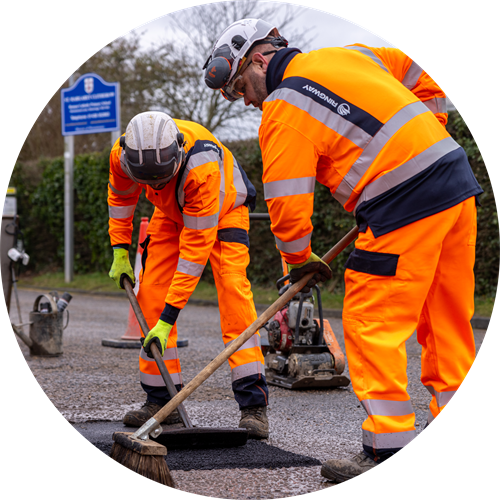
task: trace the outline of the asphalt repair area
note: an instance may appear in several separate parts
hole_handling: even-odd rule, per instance
[[[210,497],[240,499],[282,498],[318,491],[335,485],[320,476],[321,462],[333,458],[347,458],[361,451],[361,427],[365,414],[350,385],[346,388],[293,391],[269,385],[269,407],[270,437],[262,441],[249,440],[246,445],[235,448],[200,450],[168,450],[167,462],[179,490]],[[126,297],[73,293],[68,326],[63,335],[63,355],[51,358],[31,356],[27,347],[19,340],[19,345],[30,368],[44,392],[68,422],[100,451],[109,454],[113,431],[131,431],[120,422],[127,410],[140,408],[146,399],[139,382],[138,349],[121,349],[102,346],[102,339],[120,338],[126,331],[129,307]],[[223,349],[217,307],[188,305],[178,318],[179,338],[188,340],[188,346],[179,349],[184,382],[188,382]],[[195,426],[237,428],[240,412],[232,394],[229,367],[227,362],[185,401],[186,410]],[[425,425],[430,395],[420,382],[420,347],[414,334],[407,343],[408,367],[408,389],[416,415],[416,428],[419,433]],[[20,289],[21,311],[25,322],[40,291]],[[344,352],[344,346],[341,319],[326,316]],[[486,330],[475,330],[476,348],[480,347]],[[17,310],[13,301],[10,315],[14,323],[18,323]],[[343,374],[348,375],[348,366]]]

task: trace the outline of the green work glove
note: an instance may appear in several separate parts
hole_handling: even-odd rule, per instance
[[[114,281],[119,288],[124,288],[122,280],[122,275],[126,274],[125,275],[129,277],[133,285],[135,285],[135,278],[134,273],[129,260],[129,253],[127,249],[121,248],[114,248],[113,251],[114,255],[114,259],[109,273],[109,277]]]
[[[160,319],[154,328],[150,330],[148,334],[145,339],[140,338],[143,344],[144,350],[148,356],[148,357],[153,358],[150,348],[152,342],[155,342],[163,358],[163,356],[166,348],[169,335],[174,325],[167,323]]]
[[[298,264],[288,264],[288,267],[290,275],[291,284],[298,282],[305,275],[314,272],[314,276],[309,280],[302,290],[303,293],[308,293],[312,287],[314,287],[319,281],[324,282],[332,277],[332,273],[330,268],[323,260],[313,253],[310,256],[304,263]]]

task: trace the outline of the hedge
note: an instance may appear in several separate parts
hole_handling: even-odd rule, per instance
[[[35,164],[17,163],[14,169],[10,184],[18,189],[18,209],[27,252],[31,257],[29,268],[32,272],[43,272],[49,270],[62,270],[64,266],[64,163],[62,158],[42,159]],[[107,189],[109,148],[102,152],[76,156],[74,166],[75,220],[74,235],[75,273],[83,273],[108,270],[112,260],[108,231]],[[482,205],[478,209],[478,235],[476,257],[476,294],[493,297],[496,293],[499,263],[499,238],[498,217],[493,192],[483,160],[472,136],[459,114],[455,112],[450,114],[448,129],[454,138],[464,147],[476,176],[485,192],[480,199]],[[352,214],[348,213],[334,200],[326,187],[317,183],[315,191],[314,214],[312,218],[314,229],[312,244],[315,253],[322,255],[356,224]],[[252,221],[250,232],[250,263],[248,274],[252,283],[265,286],[273,286],[276,280],[282,275],[281,262],[268,221]],[[253,139],[227,144],[244,169],[256,188],[258,200],[256,212],[267,212],[261,180],[262,162],[258,141]],[[134,262],[139,227],[140,217],[151,217],[154,209],[142,194],[134,216],[134,230],[130,262]],[[343,292],[343,268],[350,250],[346,250],[332,263],[333,279],[328,286],[331,291]],[[202,279],[210,280],[212,275],[208,265]]]

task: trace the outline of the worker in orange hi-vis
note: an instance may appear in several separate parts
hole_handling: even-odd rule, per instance
[[[181,368],[177,350],[176,320],[197,285],[206,264],[210,260],[218,295],[222,335],[225,346],[233,341],[257,318],[250,285],[246,275],[249,258],[249,207],[255,207],[255,189],[231,152],[200,124],[174,119],[162,112],[151,111],[139,114],[130,121],[124,135],[115,143],[110,156],[110,173],[108,191],[109,231],[115,257],[109,275],[121,289],[124,274],[134,281],[134,273],[130,264],[128,252],[131,241],[133,216],[142,189],[147,197],[156,207],[147,230],[147,237],[141,244],[143,249],[138,300],[150,330],[143,343],[139,360],[141,385],[148,396],[142,409],[127,412],[123,421],[128,426],[141,426],[169,401],[170,397],[150,350],[151,341],[157,344],[178,391],[182,388]],[[268,437],[268,422],[266,414],[268,390],[264,373],[264,361],[260,345],[260,337],[257,333],[229,358],[234,396],[241,411],[240,427],[248,428],[250,437],[260,439]],[[181,420],[176,410],[164,423],[174,423]]]
[[[316,180],[328,187],[334,198],[355,215],[360,234],[346,265],[343,325],[352,386],[368,416],[362,425],[362,452],[349,460],[326,460],[320,473],[331,480],[342,481],[357,476],[396,453],[416,436],[415,415],[407,390],[405,341],[416,331],[422,348],[422,382],[432,395],[428,416],[428,424],[441,412],[460,385],[474,361],[475,349],[470,320],[473,313],[475,244],[476,238],[476,198],[482,191],[471,170],[465,152],[446,131],[446,95],[418,65],[399,50],[392,48],[372,48],[358,44],[340,48],[326,48],[306,53],[289,46],[274,26],[260,19],[245,19],[232,24],[222,33],[205,65],[205,83],[232,101],[240,98],[263,111],[259,137],[262,152],[264,189],[277,246],[288,263],[292,282],[314,270],[323,281],[331,276],[330,268],[311,251],[313,200]]]

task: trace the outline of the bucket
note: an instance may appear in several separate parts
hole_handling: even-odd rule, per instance
[[[64,311],[59,312],[54,298],[50,295],[43,295],[37,296],[32,310],[29,315],[30,326],[29,335],[31,342],[29,346],[30,354],[36,356],[58,356],[62,354],[62,340],[63,330],[67,327],[69,319],[69,314],[67,310],[68,315],[65,327],[63,321]],[[48,300],[50,311],[44,312],[39,312],[40,300],[45,297]]]

